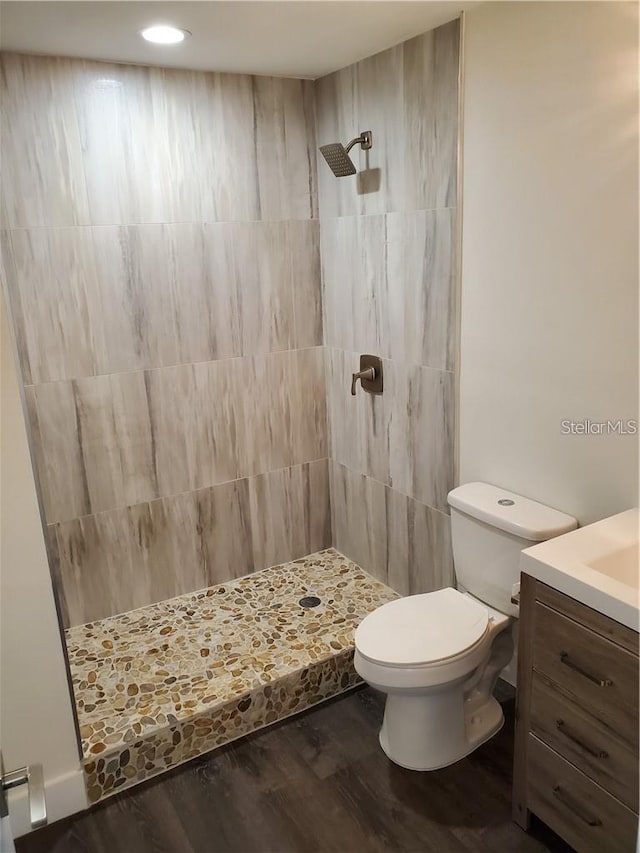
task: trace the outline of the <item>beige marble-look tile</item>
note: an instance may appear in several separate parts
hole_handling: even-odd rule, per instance
[[[293,456],[294,421],[296,402],[298,398],[297,365],[298,352],[279,352],[242,359],[239,379],[242,389],[240,433],[239,466],[242,476],[250,476],[290,466]]]
[[[83,141],[83,163],[92,225],[99,225],[173,221],[168,202],[169,187],[181,177],[169,171],[168,151],[161,69],[85,61],[73,63],[76,108]]]
[[[256,143],[256,117],[254,95],[254,78],[244,75],[214,74],[205,83],[211,93],[207,113],[207,122],[202,129],[209,139],[212,153],[212,181],[203,185],[206,206],[205,217],[209,220],[225,221],[234,220],[246,221],[262,218],[261,211],[259,178],[255,153]],[[211,212],[211,199],[215,206]]]
[[[23,384],[31,384],[32,380],[25,325],[25,320],[18,294],[12,291],[13,285],[17,278],[14,255],[11,244],[10,231],[6,228],[0,226],[0,281],[3,286],[2,298],[6,303],[5,308],[11,327],[16,346],[19,371],[19,375]],[[0,206],[0,223],[6,221],[6,218],[1,212]]]
[[[261,218],[270,220],[293,219],[311,219],[316,215],[315,130],[313,94],[313,85],[311,81],[258,76],[253,78],[253,92],[255,115],[255,146],[251,158],[256,161]]]
[[[327,456],[327,425],[323,349],[319,348],[275,353],[242,360],[240,381],[243,388],[240,451],[239,465],[242,476],[250,476]]]
[[[152,433],[143,374],[139,372],[96,377],[69,382],[48,383],[28,388],[29,409],[39,471],[42,483],[47,522],[66,520],[90,513],[157,497],[157,480],[152,448]]]
[[[74,390],[71,382],[26,386],[25,396],[35,456],[35,461],[42,491],[45,517],[48,523],[56,520],[76,518],[91,512],[91,502],[84,464]]]
[[[429,209],[455,206],[457,175],[456,170],[458,129],[457,125],[458,91],[459,21],[455,20],[404,43],[404,83],[403,87],[404,105],[405,144],[402,154],[405,161],[406,209]]]
[[[13,273],[9,280],[19,336],[24,353],[23,370],[33,383],[83,377],[97,374],[189,363],[291,348],[299,343],[309,347],[321,343],[319,258],[316,221],[149,225],[17,230],[12,233]]]
[[[331,458],[387,485],[391,477],[390,464],[392,425],[398,417],[404,422],[404,384],[401,380],[403,370],[385,359],[383,363],[384,392],[380,396],[364,392],[358,383],[355,397],[350,392],[352,373],[359,371],[359,353],[330,348],[327,352],[327,404],[329,416],[331,443]],[[399,434],[394,425],[394,435]]]
[[[448,370],[453,370],[455,361],[456,285],[456,238],[457,215],[455,209],[390,214],[386,215],[386,275],[383,281],[387,284],[388,346],[380,348],[391,357],[408,363]]]
[[[91,235],[97,273],[95,292],[90,295],[90,308],[96,330],[95,337],[97,373],[108,373],[176,363],[180,360],[179,312],[185,308],[175,298],[173,287],[175,279],[170,248],[178,241],[177,231],[186,239],[186,228],[175,226],[144,225],[140,226],[106,226],[87,229]],[[206,329],[208,314],[203,312],[201,328]],[[197,342],[197,331],[189,330]],[[197,301],[198,288],[193,295]]]
[[[383,357],[391,356],[391,341],[390,330],[393,319],[390,312],[394,305],[390,289],[402,292],[403,280],[391,281],[388,275],[387,250],[387,223],[384,215],[347,216],[329,220],[323,220],[321,224],[325,341],[329,346],[356,351],[373,353]]]
[[[94,512],[158,497],[158,486],[153,450],[153,427],[150,420],[144,376],[140,371],[78,380],[73,383],[74,402],[78,441],[91,510]],[[40,421],[44,416],[44,411],[40,409]]]
[[[339,142],[345,145],[362,131],[375,128],[358,128],[358,122],[356,92],[356,65],[351,65],[334,73],[321,78],[315,81],[317,141],[317,146]],[[355,212],[357,176],[336,178],[318,149],[316,154],[318,177],[319,211],[321,219],[337,217]]]
[[[356,66],[357,114],[358,126],[354,136],[365,130],[371,130],[373,134],[373,144],[371,150],[363,151],[358,145],[352,149],[352,157],[357,169],[355,202],[357,211],[362,214],[383,213],[387,211],[404,209],[405,182],[404,133],[402,118],[403,98],[403,55],[404,45],[400,44],[360,61]]]
[[[326,386],[323,348],[318,347],[296,351],[293,355],[295,366],[295,396],[292,408],[292,444],[293,462],[300,463],[325,458],[328,452],[327,429]]]
[[[165,68],[155,94],[164,111],[162,132],[166,145],[167,167],[172,179],[168,188],[167,208],[170,213],[166,221],[209,222],[224,219],[258,219],[258,202],[254,175],[242,165],[242,158],[247,157],[251,149],[251,137],[234,134],[234,128],[229,119],[235,115],[242,123],[242,129],[246,130],[247,118],[252,112],[250,79],[229,79],[226,87],[224,76]],[[227,139],[231,135],[230,141],[236,145],[237,158],[227,148]],[[226,112],[222,100],[223,88],[227,91],[229,102]],[[236,196],[229,194],[229,183],[235,183],[237,190]]]
[[[403,595],[426,592],[452,585],[454,580],[449,517],[440,512],[335,462],[331,462],[331,497],[333,532],[336,547],[355,561],[357,554],[361,567]]]
[[[289,222],[290,245],[291,249],[290,266],[295,324],[295,348],[317,347],[323,345],[322,290],[320,256],[320,226],[318,220]]]
[[[15,167],[4,171],[4,202],[10,226],[90,224],[94,225],[199,221],[310,219],[315,215],[315,178],[312,82],[252,77],[248,75],[219,74],[7,54],[3,60],[6,114],[3,150]]]
[[[109,511],[53,525],[57,554],[58,592],[61,596],[67,626],[79,624],[130,610],[185,591],[202,587],[206,578],[199,548],[196,502],[193,493]]]
[[[49,525],[56,582],[66,625],[75,625],[120,613],[257,571],[279,562],[293,560],[331,544],[331,532],[327,459],[312,463],[147,502],[143,502]]]
[[[236,301],[241,333],[241,351],[243,355],[291,349],[295,337],[292,283],[290,230],[285,222],[266,223],[236,224],[229,226],[232,250],[234,256],[231,285],[235,279],[237,291]]]
[[[329,482],[327,459],[317,461],[261,475],[250,479],[249,483],[254,557],[254,566],[262,568],[281,562],[298,558],[331,545],[331,523],[329,505]]]
[[[168,495],[236,479],[239,475],[239,458],[241,450],[241,397],[251,391],[242,382],[242,359],[228,359],[217,362],[209,362],[158,369],[145,372],[145,378],[153,439],[153,451],[160,495]]]
[[[428,592],[454,585],[453,559],[451,550],[450,517],[392,489],[386,488],[387,543],[388,547],[387,583],[395,590],[404,595]]]
[[[36,57],[3,52],[1,59],[3,116],[0,146],[3,154],[2,185],[4,224],[9,227],[34,226],[55,226],[89,222],[89,212],[83,164],[83,142],[76,114],[73,81],[75,64],[72,60],[50,57]]]
[[[84,141],[84,160],[92,224],[119,224],[184,221],[250,220],[260,218],[257,179],[250,165],[254,146],[252,82],[250,76],[211,74],[156,68],[86,62],[76,73],[76,94],[78,114]]]
[[[361,352],[369,352],[410,363],[452,370],[455,347],[455,210],[436,210],[323,220],[321,224],[325,341],[329,346]]]
[[[330,348],[327,354],[327,403],[329,415],[331,458],[357,471],[394,488],[410,497],[447,512],[446,495],[453,485],[454,377],[452,373],[390,360],[383,360],[384,392],[380,395],[367,394],[358,384],[356,397],[350,395],[351,374],[359,368],[359,354]]]
[[[152,601],[149,576],[132,565],[131,558],[131,531],[126,511],[111,511],[59,523],[53,529],[57,551],[58,594],[69,625],[77,624],[135,608]]]
[[[390,435],[390,484],[399,491],[423,503],[448,513],[447,494],[453,487],[454,465],[455,403],[455,379],[453,373],[429,368],[413,367],[406,369],[400,366],[395,406],[400,417],[391,420]]]
[[[336,548],[379,580],[386,583],[388,571],[387,560],[387,535],[386,487],[380,483],[332,460],[330,466],[331,507],[333,540]]]
[[[84,378],[70,382],[47,383],[33,387],[31,407],[39,464],[43,473],[47,521],[57,521],[206,487],[328,456],[323,351],[319,348],[270,353],[250,358],[229,359]]]
[[[317,156],[320,197],[321,218],[359,214],[376,213],[402,209],[404,202],[403,75],[403,45],[398,45],[318,80],[316,84],[318,139],[318,145],[339,142],[345,145],[363,131],[372,130],[373,144],[371,150],[363,151],[359,145],[351,149],[350,156],[359,173],[348,177],[336,178],[319,152]]]
[[[197,492],[173,496],[112,511],[112,515],[126,518],[129,546],[129,564],[134,575],[145,579],[145,600],[135,598],[137,591],[125,575],[120,578],[119,600],[124,602],[129,592],[131,601],[136,600],[136,605],[126,603],[125,610],[171,597],[188,589],[198,589],[207,583],[207,577],[201,544],[200,519]]]
[[[90,229],[83,228],[35,228],[14,230],[10,235],[12,266],[12,274],[7,279],[21,352],[23,374],[33,383],[90,375],[96,371],[95,338],[97,318],[91,308],[97,287],[97,275]]]
[[[267,564],[255,564],[254,559],[253,539],[254,533],[250,503],[250,482],[247,478],[194,492],[197,515],[198,548],[202,556],[206,584],[220,583],[265,568]],[[187,592],[187,584],[181,583],[181,592]]]

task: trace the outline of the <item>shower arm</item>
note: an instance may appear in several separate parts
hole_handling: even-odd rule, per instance
[[[372,131],[365,131],[359,136],[352,140],[345,148],[345,152],[348,154],[351,149],[357,144],[360,144],[363,150],[369,150],[372,146]]]

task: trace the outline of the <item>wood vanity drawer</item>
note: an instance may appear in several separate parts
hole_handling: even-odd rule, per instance
[[[631,745],[638,745],[638,656],[541,603],[536,601],[534,615],[533,648],[533,669],[561,685],[579,705],[587,710]]]
[[[638,808],[638,751],[595,718],[569,699],[538,675],[534,674],[532,687],[530,721],[530,731],[601,786],[620,800],[634,812]]]
[[[530,733],[528,739],[528,758],[531,770],[529,777],[527,796],[530,809],[571,845],[582,853],[633,853],[636,845],[637,817],[634,813]]]

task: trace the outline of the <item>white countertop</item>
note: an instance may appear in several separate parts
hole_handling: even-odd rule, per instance
[[[521,571],[636,631],[640,625],[640,595],[639,588],[640,570],[638,552],[640,517],[638,509],[632,509],[533,546],[522,551],[520,561]]]

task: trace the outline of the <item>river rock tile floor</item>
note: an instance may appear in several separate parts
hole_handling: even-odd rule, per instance
[[[360,683],[353,667],[353,641],[355,626],[370,612],[398,595],[332,548],[233,581],[67,630],[66,638],[82,743],[83,761],[89,800],[93,803],[250,732],[294,714]],[[299,602],[304,596],[317,596],[321,604],[305,608]]]

